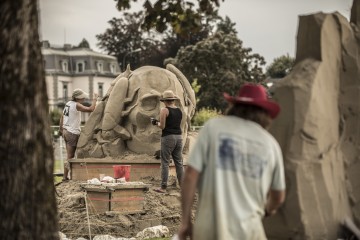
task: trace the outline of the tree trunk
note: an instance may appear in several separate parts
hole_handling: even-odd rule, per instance
[[[57,214],[53,180],[53,153],[51,141],[45,80],[38,30],[38,5],[36,0],[1,0],[0,5],[0,120],[0,239],[58,239],[57,226]]]

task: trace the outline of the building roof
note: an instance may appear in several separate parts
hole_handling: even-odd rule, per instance
[[[92,56],[110,59],[115,61],[117,60],[116,57],[101,53],[99,53],[87,48],[77,48],[69,49],[63,50],[65,49],[46,48],[42,48],[41,50],[43,55],[54,55],[73,56]]]

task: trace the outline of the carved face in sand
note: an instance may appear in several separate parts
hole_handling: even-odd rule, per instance
[[[151,124],[150,118],[159,118],[160,110],[164,105],[160,102],[161,94],[166,90],[171,90],[178,96],[179,100],[176,100],[176,104],[181,110],[183,114],[181,125],[184,142],[187,136],[187,130],[195,110],[196,101],[194,92],[185,76],[173,65],[168,64],[166,69],[151,66],[147,66],[131,71],[129,67],[114,80],[107,94],[97,105],[96,109],[90,116],[84,128],[81,133],[77,148],[78,158],[93,157],[98,158],[109,157],[117,157],[122,155],[128,150],[137,153],[142,153],[153,154],[160,149],[160,145],[161,129]]]
[[[180,98],[176,101],[176,105],[180,108],[183,113],[183,117],[181,125],[183,131],[183,135],[186,136],[188,126],[186,120],[186,116],[189,115],[189,108],[185,106],[184,90],[179,80],[172,72],[159,68],[154,69],[154,67],[143,67],[134,71],[129,77],[129,86],[128,91],[133,92],[138,88],[134,101],[128,104],[128,108],[133,108],[124,122],[124,126],[129,132],[132,138],[126,141],[127,146],[131,151],[139,153],[153,153],[160,148],[161,129],[152,125],[150,119],[151,117],[159,119],[160,109],[165,105],[159,101],[162,93],[166,90],[171,90]]]

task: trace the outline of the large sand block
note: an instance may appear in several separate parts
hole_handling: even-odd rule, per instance
[[[351,19],[351,23],[338,13],[328,14],[321,13],[305,16],[300,16],[297,43],[296,63],[291,73],[276,84],[274,91],[274,98],[280,103],[282,110],[280,115],[273,125],[271,131],[279,142],[283,151],[285,164],[287,184],[287,200],[277,215],[265,220],[265,226],[269,239],[336,239],[341,229],[341,225],[345,218],[353,219],[359,226],[360,220],[360,166],[359,152],[360,146],[360,78],[359,46],[360,0],[354,0]]]

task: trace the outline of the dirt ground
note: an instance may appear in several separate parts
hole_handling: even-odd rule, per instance
[[[148,227],[160,225],[168,226],[171,236],[177,231],[180,223],[181,210],[180,207],[180,190],[176,183],[176,178],[172,176],[169,177],[169,185],[167,194],[158,193],[153,190],[160,186],[160,175],[159,178],[147,178],[140,180],[147,184],[151,184],[149,190],[145,192],[145,203],[144,205],[145,213],[141,214],[122,214],[111,212],[100,214],[89,214],[89,221],[88,221],[85,202],[85,191],[81,188],[80,184],[86,182],[78,181],[72,181],[64,182],[56,186],[59,221],[59,230],[71,239],[75,239],[82,237],[89,239],[89,223],[92,236],[99,235],[111,235],[115,237],[127,237],[125,238],[135,237],[137,233]]]

